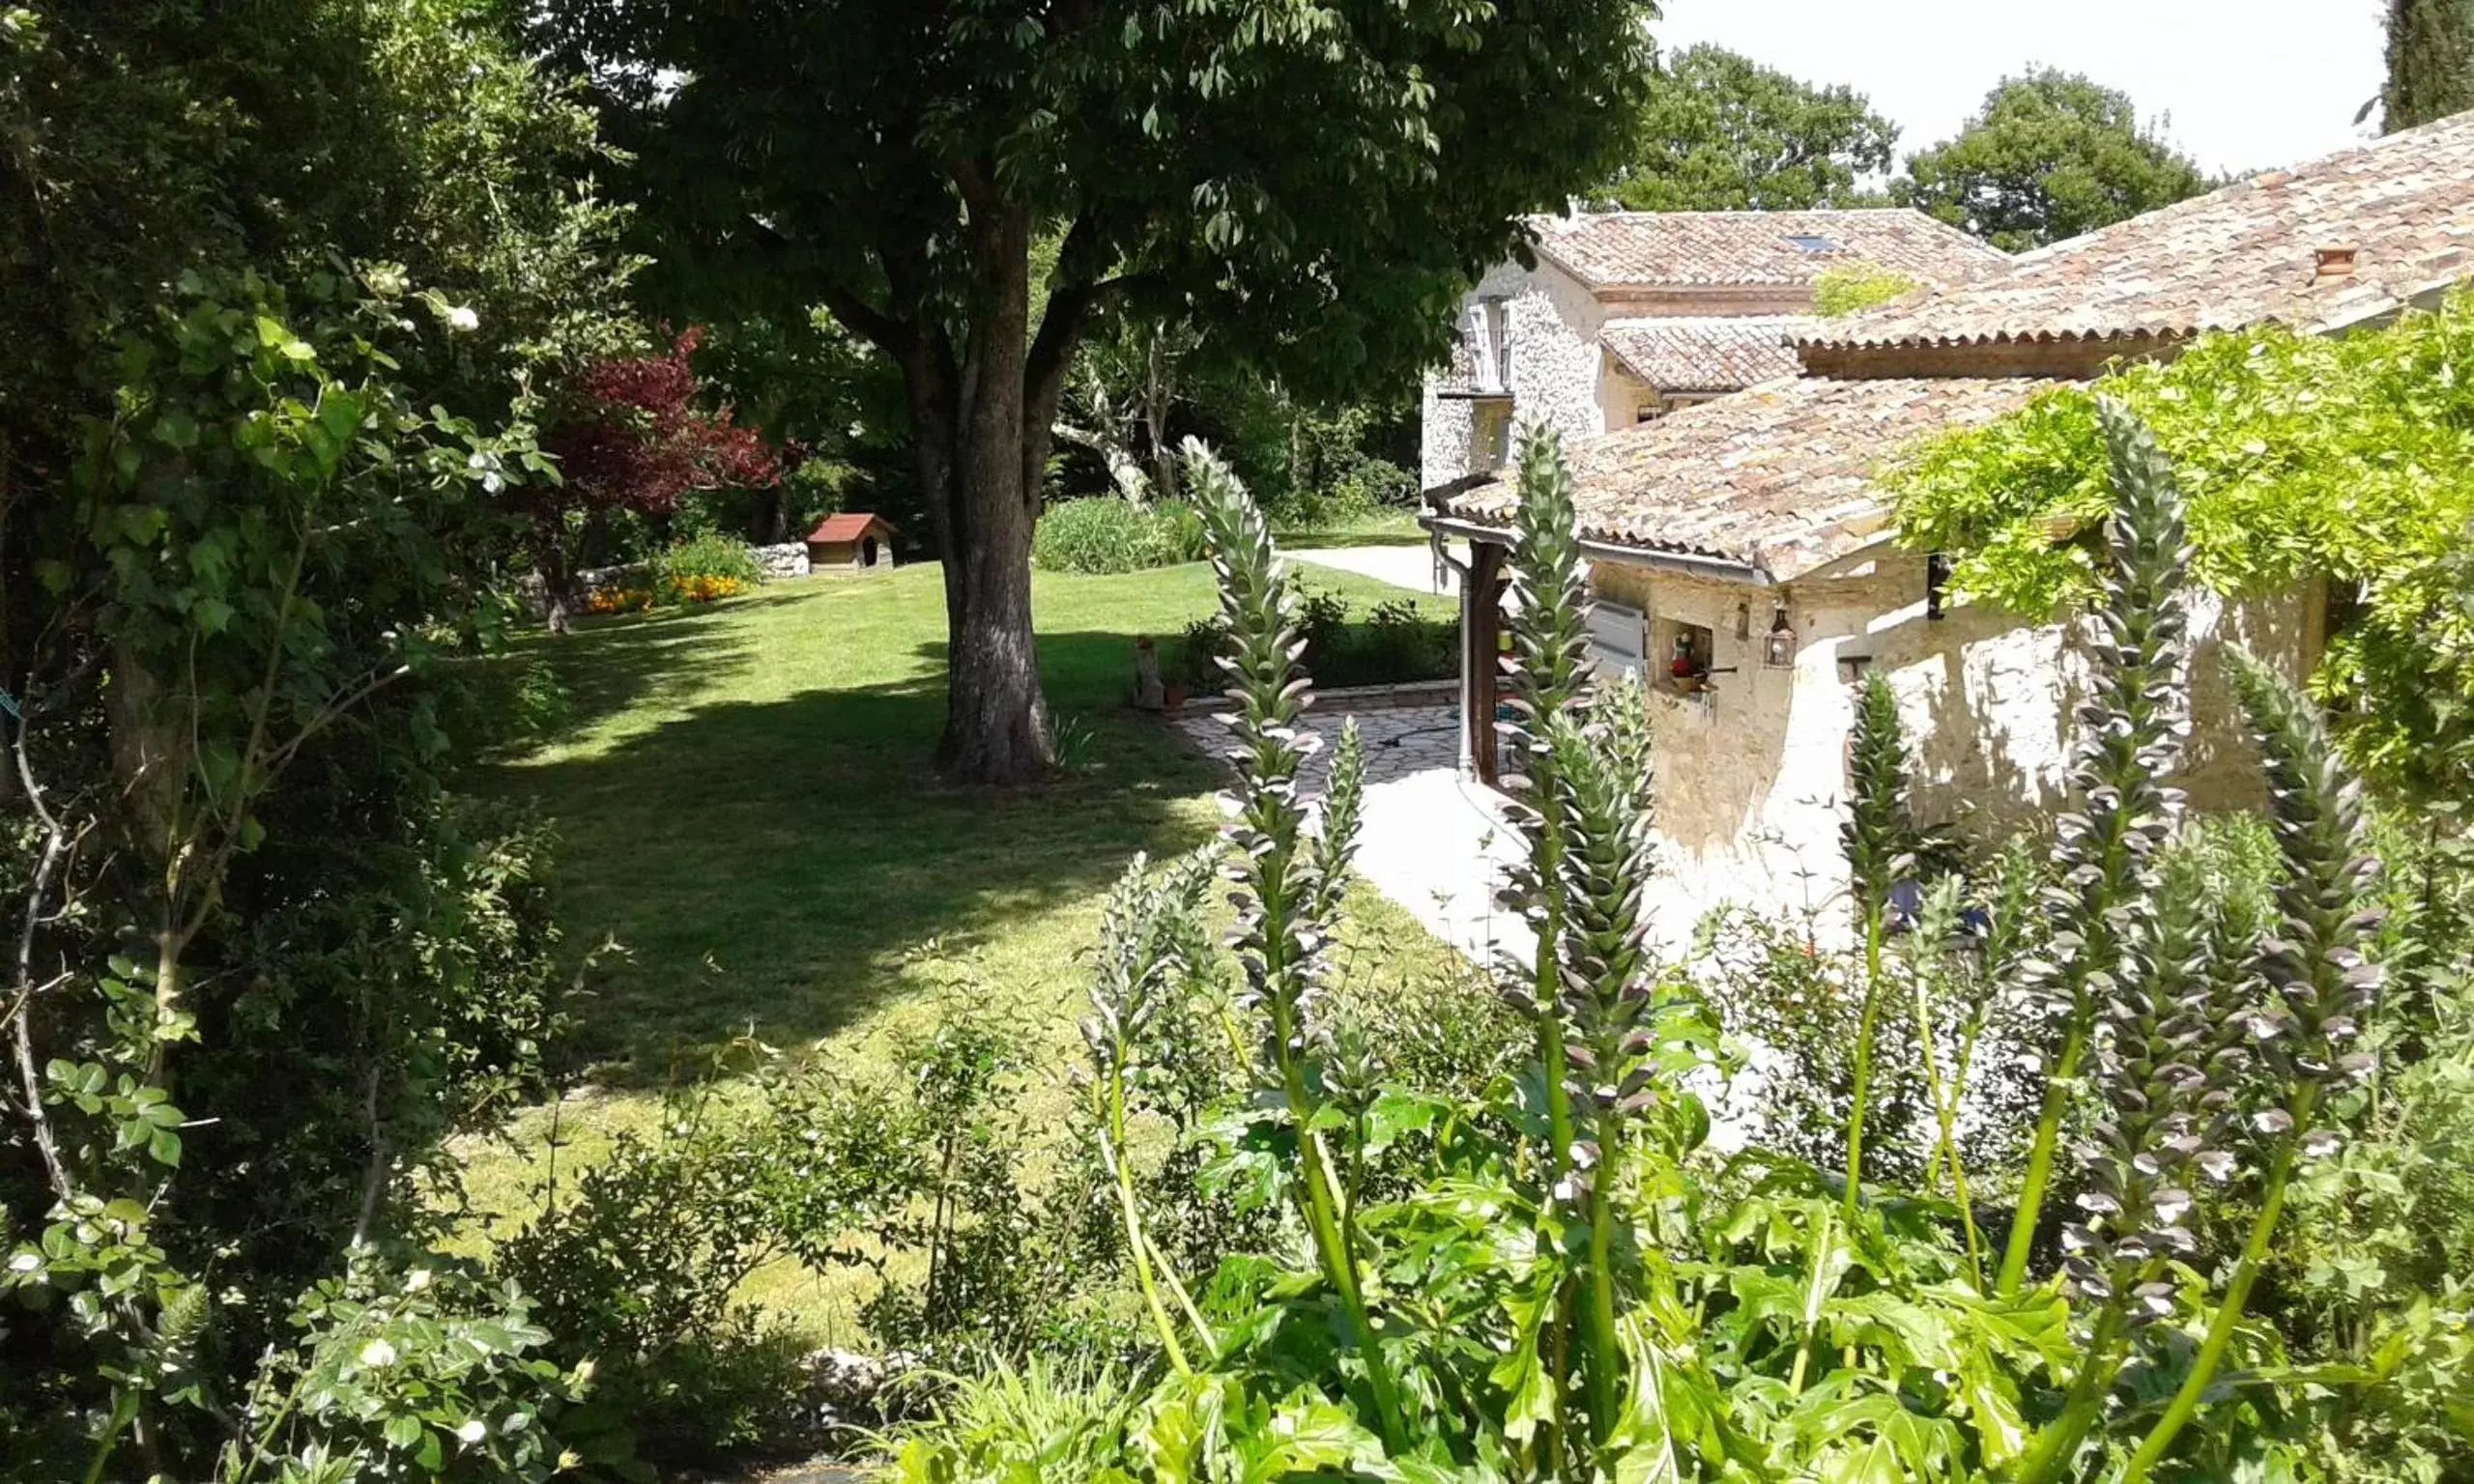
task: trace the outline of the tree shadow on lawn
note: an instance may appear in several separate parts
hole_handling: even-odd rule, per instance
[[[520,662],[546,661],[554,666],[569,696],[568,727],[579,731],[640,703],[688,696],[710,686],[716,678],[741,671],[753,662],[753,646],[744,635],[723,640],[715,632],[735,612],[768,601],[758,596],[730,604],[659,609],[647,614],[588,620],[563,637],[538,631],[517,642],[510,657]]]
[[[1053,916],[1099,894],[1138,848],[1160,856],[1200,843],[1213,820],[1198,800],[1223,781],[1217,766],[1184,749],[1165,727],[1122,711],[1080,712],[1087,726],[1065,775],[1044,787],[1010,792],[947,787],[935,779],[931,757],[945,717],[942,674],[874,687],[806,691],[776,701],[712,703],[596,753],[526,767],[515,785],[537,795],[558,821],[571,948],[615,935],[631,955],[597,976],[596,998],[582,1009],[584,1050],[606,1061],[604,1081],[641,1087],[697,1074],[708,1051],[750,1030],[774,1045],[799,1045],[849,1027],[906,992],[904,956],[935,939],[948,951],[974,948],[1057,991],[1089,933]],[[1042,671],[1067,683],[1127,662],[1125,634],[1041,634]]]

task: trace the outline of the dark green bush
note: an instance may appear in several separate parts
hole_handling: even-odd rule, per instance
[[[1201,554],[1201,531],[1191,508],[1175,501],[1141,507],[1116,497],[1091,497],[1053,502],[1042,514],[1034,534],[1033,561],[1044,570],[1104,575],[1124,573],[1196,559]]]
[[[1449,614],[1430,616],[1409,599],[1379,600],[1359,616],[1344,598],[1327,589],[1302,588],[1298,598],[1297,628],[1309,646],[1307,663],[1318,685],[1331,689],[1448,679],[1459,673],[1459,632],[1456,619]],[[1204,618],[1188,625],[1169,673],[1182,678],[1195,695],[1220,693],[1228,680],[1214,659],[1225,651],[1223,627],[1217,618]]]

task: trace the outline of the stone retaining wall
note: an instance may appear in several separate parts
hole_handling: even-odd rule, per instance
[[[1333,689],[1314,691],[1314,711],[1319,714],[1344,714],[1444,705],[1458,706],[1460,681],[1456,678]],[[1188,709],[1205,709],[1233,702],[1224,694],[1190,698]]]
[[[812,572],[808,549],[804,543],[793,542],[767,546],[752,546],[748,550],[768,578],[806,577]]]

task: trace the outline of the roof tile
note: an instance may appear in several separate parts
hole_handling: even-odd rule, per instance
[[[1719,285],[1803,285],[1829,268],[1866,262],[1895,270],[1931,284],[1957,281],[2008,261],[2005,253],[1911,208],[1831,211],[1750,212],[1599,213],[1573,217],[1543,215],[1526,218],[1539,251],[1596,290]]]
[[[1842,352],[1877,347],[2139,336],[2175,337],[2272,321],[2305,331],[2332,330],[2388,313],[2474,270],[2474,112],[2467,112],[2287,170],[2262,175],[2019,257],[1998,271],[1871,311],[1811,327],[1796,338],[1799,344]],[[2327,246],[2358,248],[2352,274],[2317,277],[2316,253]]]
[[[1813,323],[1798,317],[1681,316],[1610,320],[1601,328],[1600,342],[1627,373],[1662,393],[1726,392],[1798,373],[1800,365],[1789,341],[1790,333]]]
[[[1568,452],[1576,482],[1578,527],[1586,540],[1742,563],[1780,581],[1793,580],[1880,539],[1889,509],[1873,481],[1879,470],[1914,441],[1945,428],[1975,424],[2000,415],[2055,383],[2034,378],[1856,380],[1784,379],[1683,410],[1650,424],[1578,442]],[[1445,514],[1491,527],[1507,524],[1516,499],[1510,485],[1496,481],[1442,499]]]

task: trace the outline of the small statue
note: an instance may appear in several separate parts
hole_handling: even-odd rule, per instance
[[[1135,704],[1137,708],[1150,711],[1162,711],[1167,706],[1154,641],[1146,636],[1136,639],[1135,654]]]

